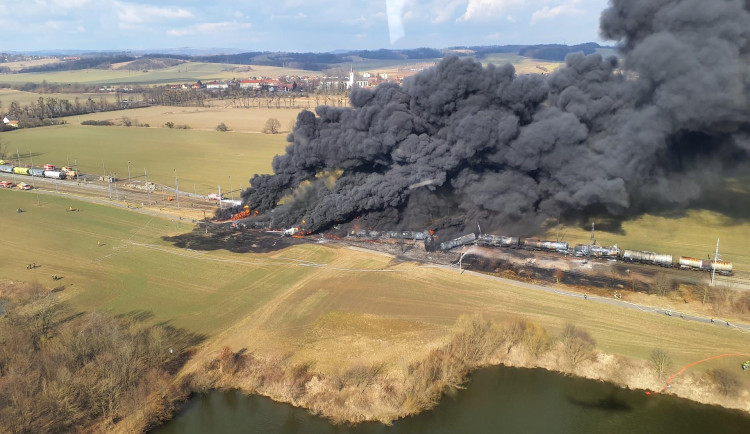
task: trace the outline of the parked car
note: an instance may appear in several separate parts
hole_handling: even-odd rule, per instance
[[[26,183],[22,182],[18,184],[17,184],[16,188],[19,190],[31,190],[32,188],[32,186]]]
[[[10,181],[0,181],[0,188],[9,188],[13,187],[13,183]]]

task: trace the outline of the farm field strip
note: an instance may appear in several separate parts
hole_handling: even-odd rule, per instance
[[[0,219],[15,229],[2,234],[12,246],[27,246],[1,264],[3,278],[27,280],[56,273],[64,277],[61,295],[80,310],[107,310],[113,313],[150,312],[155,321],[166,321],[208,336],[207,351],[215,351],[225,344],[254,351],[283,352],[287,343],[298,350],[298,358],[314,357],[321,369],[334,369],[344,355],[352,361],[352,349],[372,344],[376,348],[393,347],[381,354],[366,354],[391,363],[399,357],[414,357],[442,337],[461,314],[477,312],[500,321],[522,316],[538,322],[554,334],[569,320],[591,330],[603,350],[627,354],[648,353],[650,346],[665,345],[681,360],[689,362],[694,355],[711,354],[717,347],[735,352],[748,343],[734,332],[705,325],[687,326],[664,317],[605,305],[596,305],[580,299],[530,290],[517,283],[508,283],[469,274],[459,275],[454,269],[394,262],[387,256],[324,244],[302,244],[269,254],[234,254],[226,251],[198,252],[175,248],[160,236],[188,231],[192,226],[103,206],[67,200],[36,207],[33,195],[0,190]],[[353,321],[348,325],[320,321],[331,316],[344,315]],[[365,324],[374,322],[390,326],[368,332]],[[33,261],[42,265],[41,269],[29,272],[23,265]],[[63,210],[68,203],[82,210],[74,215]],[[689,350],[681,346],[688,333],[693,344]],[[316,335],[298,333],[315,326]],[[97,246],[97,239],[105,239],[105,246]],[[372,269],[400,272],[373,273]],[[17,207],[28,209],[23,213],[15,213]]]
[[[282,153],[287,145],[284,135],[243,134],[228,132],[180,130],[161,128],[138,128],[68,125],[26,129],[4,133],[3,140],[12,151],[19,150],[21,164],[30,164],[32,157],[35,165],[50,163],[60,166],[77,162],[78,170],[89,174],[114,173],[121,179],[127,178],[129,160],[133,178],[144,180],[144,166],[147,170],[149,181],[171,186],[175,185],[175,169],[181,190],[190,192],[199,188],[203,195],[217,191],[219,184],[229,196],[229,177],[232,176],[233,187],[248,186],[248,179],[256,173],[270,173],[272,156]]]

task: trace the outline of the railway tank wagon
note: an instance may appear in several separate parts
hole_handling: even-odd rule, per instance
[[[705,260],[696,258],[681,256],[678,263],[681,269],[703,271],[711,271],[714,269],[719,273],[723,275],[732,275],[733,266],[731,262]]]
[[[558,251],[556,252],[567,253],[570,249],[569,243],[565,242],[555,241],[546,241],[535,239],[526,238],[521,240],[521,245],[528,249],[535,250]]]
[[[574,256],[588,256],[601,257],[616,258],[620,256],[621,252],[617,245],[611,246],[610,247],[595,245],[589,245],[579,244],[574,247]]]
[[[477,238],[474,233],[470,233],[461,237],[448,241],[441,243],[439,247],[443,251],[452,249],[453,248],[473,243]]]
[[[622,259],[631,262],[637,262],[657,265],[670,268],[674,266],[673,256],[668,254],[663,254],[647,251],[640,251],[625,249],[622,254]]]
[[[44,171],[44,177],[55,179],[65,179],[65,173],[62,172],[57,170],[46,170],[48,171]]]
[[[7,173],[13,173],[14,166],[5,164],[6,165],[0,165],[0,172]]]
[[[492,235],[488,234],[484,234],[477,238],[477,245],[483,246],[496,247],[508,247],[515,248],[519,247],[520,243],[520,239],[517,237]]]

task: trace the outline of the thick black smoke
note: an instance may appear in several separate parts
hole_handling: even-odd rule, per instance
[[[441,219],[455,217],[468,228],[480,221],[483,228],[523,234],[533,232],[547,217],[582,217],[592,212],[616,216],[685,206],[721,184],[728,171],[746,168],[750,149],[750,2],[742,0],[613,0],[601,17],[601,34],[622,44],[623,63],[596,55],[570,55],[564,67],[549,76],[517,75],[511,65],[483,67],[473,60],[448,57],[435,67],[406,80],[402,87],[386,83],[373,90],[353,89],[350,108],[317,107],[317,116],[307,110],[299,114],[286,154],[273,159],[273,175],[255,175],[243,197],[255,209],[271,213],[276,227],[304,226],[311,233],[362,216],[370,226],[417,229],[441,224]],[[280,198],[295,195],[277,207]]]

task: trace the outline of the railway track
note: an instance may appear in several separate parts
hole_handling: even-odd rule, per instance
[[[125,182],[111,182],[101,181],[97,178],[89,175],[83,175],[77,179],[58,180],[39,177],[32,177],[0,173],[0,180],[31,184],[38,190],[53,193],[78,195],[111,201],[115,203],[125,204],[129,207],[152,207],[169,208],[175,211],[183,210],[204,211],[211,217],[218,207],[218,203],[203,196],[181,191],[179,193],[179,204],[177,200],[177,191],[173,188],[155,184],[153,190],[149,191],[135,187],[143,184],[138,181],[134,181],[129,184]],[[33,195],[33,189],[24,192]]]

